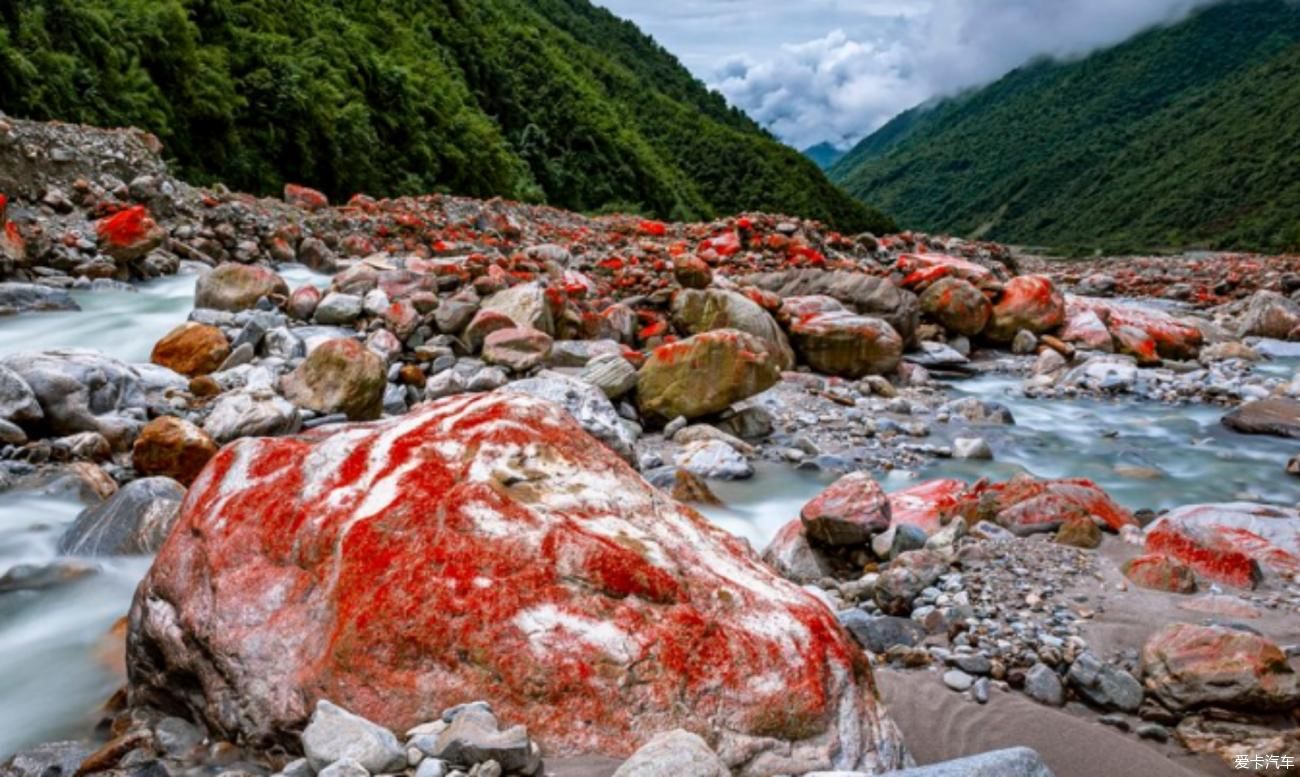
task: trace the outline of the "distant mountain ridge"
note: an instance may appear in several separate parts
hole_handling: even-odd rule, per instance
[[[823,142],[805,149],[801,152],[819,166],[823,170],[828,170],[846,153],[828,142]]]
[[[627,210],[675,220],[703,219],[750,209],[819,218],[844,231],[888,231],[893,222],[834,187],[814,164],[777,140],[693,77],[676,59],[633,25],[584,0],[146,0],[0,0],[0,109],[16,116],[148,129],[162,138],[179,174],[199,183],[222,181],[239,190],[273,194],[288,180],[309,184],[341,199],[361,190],[381,196],[439,191],[540,201],[578,211]]]
[[[1039,61],[1020,68],[991,85],[902,114],[857,145],[830,169],[832,180],[893,214],[904,227],[1078,250],[1130,250],[1194,245],[1265,250],[1300,250],[1300,4],[1278,0],[1239,0],[1205,8],[1177,25],[1147,31],[1122,44],[1071,62]]]

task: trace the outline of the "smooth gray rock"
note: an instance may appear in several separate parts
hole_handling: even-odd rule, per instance
[[[124,486],[105,501],[83,511],[59,540],[59,552],[67,555],[88,556],[140,555],[156,552],[171,530],[186,492],[183,486],[170,478],[154,477],[135,480]]]
[[[1067,673],[1066,679],[1083,697],[1093,704],[1105,708],[1113,708],[1128,712],[1136,712],[1143,700],[1143,688],[1137,679],[1122,669],[1103,662],[1093,652],[1085,651],[1077,657]]]
[[[580,376],[581,379],[597,387],[611,400],[616,400],[624,396],[637,386],[637,369],[619,353],[599,355],[589,361]]]
[[[439,734],[430,756],[460,766],[468,767],[494,760],[507,772],[531,775],[538,773],[542,766],[539,752],[530,741],[525,727],[517,725],[503,731],[499,729],[497,720],[486,708],[470,706],[456,715],[447,728]]]
[[[969,757],[890,773],[892,777],[1055,777],[1036,751],[1023,747],[1003,749]]]
[[[12,777],[73,777],[81,763],[93,752],[94,748],[82,741],[59,741],[40,744],[17,753],[0,767],[0,773]]]
[[[363,307],[363,298],[357,295],[332,292],[325,295],[315,309],[314,316],[316,323],[324,325],[343,325],[352,323],[361,315]]]
[[[319,770],[317,777],[370,777],[370,773],[358,760],[351,758],[343,758]]]
[[[19,374],[4,366],[0,366],[0,420],[19,423],[40,421],[44,416],[35,394]]]
[[[1064,690],[1059,677],[1050,667],[1043,663],[1035,663],[1026,674],[1024,690],[1029,697],[1045,705],[1057,707],[1064,706]]]
[[[615,771],[613,777],[730,777],[731,771],[698,735],[678,729],[658,735],[641,747]]]
[[[407,761],[404,749],[391,731],[324,700],[320,700],[302,736],[303,751],[309,762],[318,772],[331,764],[344,759],[352,759],[365,771],[373,774],[401,771],[405,769]]]
[[[9,368],[28,385],[38,401],[43,414],[41,426],[59,437],[85,431],[98,431],[117,449],[124,449],[134,438],[144,421],[145,393],[138,373],[129,364],[94,351],[82,349],[58,349],[49,351],[17,353],[0,359],[0,365]]]
[[[632,462],[635,438],[624,424],[607,396],[593,385],[557,372],[543,371],[535,377],[508,384],[503,390],[532,396],[553,402],[566,410],[584,430],[603,442],[626,461]]]
[[[11,315],[23,312],[38,311],[75,311],[81,309],[66,290],[35,284],[12,282],[0,283],[0,315]]]
[[[987,441],[979,437],[960,437],[953,440],[953,458],[960,459],[993,460],[993,452]]]
[[[974,682],[974,677],[959,669],[951,669],[944,673],[942,677],[943,683],[949,688],[955,691],[963,692],[971,688]]]
[[[743,455],[734,448],[721,440],[700,440],[688,444],[678,455],[675,462],[677,466],[703,478],[710,479],[731,480],[746,479],[753,476],[754,472],[752,465]]]
[[[301,420],[296,406],[271,391],[264,389],[250,389],[227,393],[219,398],[213,405],[210,413],[202,425],[205,432],[220,444],[243,437],[288,434],[298,430]]]
[[[859,609],[841,611],[837,616],[842,624],[863,647],[875,653],[884,653],[891,647],[898,645],[909,647],[919,644],[928,635],[923,626],[909,618],[890,616],[872,616]]]

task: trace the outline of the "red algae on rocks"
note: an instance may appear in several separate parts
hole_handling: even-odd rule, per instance
[[[132,699],[188,709],[218,733],[256,744],[292,744],[317,699],[325,698],[399,732],[459,703],[485,698],[503,719],[524,720],[549,756],[596,754],[623,758],[659,731],[682,727],[701,734],[737,774],[757,776],[832,769],[876,771],[900,767],[905,757],[897,733],[878,702],[869,665],[822,602],[762,566],[747,545],[652,488],[615,455],[596,444],[556,405],[501,393],[443,399],[395,420],[288,438],[241,440],[221,450],[191,487],[178,524],[136,594],[128,642]]]

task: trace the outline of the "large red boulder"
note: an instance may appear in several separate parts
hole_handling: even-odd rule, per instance
[[[283,194],[285,202],[308,211],[317,211],[328,207],[329,203],[326,195],[319,191],[305,186],[290,183],[285,185]]]
[[[1039,480],[1025,475],[1006,482],[991,484],[981,482],[967,490],[953,508],[954,512],[962,514],[968,521],[991,520],[1020,535],[1042,532],[1054,532],[1070,519],[1079,516],[1090,518],[1099,525],[1117,532],[1125,526],[1138,526],[1132,514],[1113,500],[1097,485],[1086,479]]]
[[[984,334],[996,342],[1010,342],[1021,329],[1037,334],[1052,332],[1065,323],[1066,313],[1064,297],[1048,277],[1037,275],[1017,276],[1006,283],[1001,296],[993,309],[993,316]]]
[[[1188,565],[1201,575],[1216,582],[1244,588],[1253,588],[1269,573],[1300,579],[1300,510],[1250,503],[1227,503],[1184,506],[1170,512],[1146,528],[1145,545],[1148,552],[1168,555]]]
[[[131,610],[128,646],[132,700],[188,710],[218,734],[253,744],[293,746],[316,701],[324,698],[393,730],[403,731],[458,703],[485,699],[502,720],[525,721],[547,756],[591,754],[624,758],[659,732],[682,728],[701,734],[737,774],[760,776],[835,769],[877,772],[899,767],[904,756],[897,732],[880,705],[868,663],[821,600],[771,573],[744,543],[654,489],[554,404],[517,394],[499,393],[450,397],[388,422],[320,430],[292,438],[242,439],[221,450],[191,487],[177,525],[138,590]]]
[[[1195,572],[1188,566],[1168,556],[1158,553],[1150,553],[1124,561],[1121,569],[1125,577],[1140,587],[1172,593],[1186,594],[1195,593],[1197,589]]]

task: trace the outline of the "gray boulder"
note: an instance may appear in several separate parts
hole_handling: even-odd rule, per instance
[[[596,386],[612,401],[624,396],[637,386],[637,369],[620,354],[602,354],[588,362],[580,376],[582,380]]]
[[[169,533],[177,517],[186,489],[177,481],[164,477],[150,477],[129,482],[105,501],[83,511],[59,540],[59,552],[67,555],[90,556],[147,555],[157,551]]]
[[[43,412],[33,391],[17,373],[6,367],[0,365],[0,420],[20,423],[40,421],[43,417]]]
[[[532,396],[553,402],[566,409],[582,428],[605,444],[627,461],[633,461],[632,449],[636,439],[623,422],[616,409],[604,393],[589,383],[552,371],[543,371],[533,378],[515,382],[508,385],[503,390]]]
[[[407,764],[405,750],[391,731],[352,713],[326,700],[320,700],[302,736],[303,751],[308,761],[318,772],[328,766],[344,759],[350,759],[366,771],[373,774],[403,771]]]
[[[889,648],[899,645],[910,647],[917,645],[927,636],[925,628],[919,623],[911,619],[893,616],[872,616],[859,609],[852,609],[837,613],[838,620],[863,647],[875,653],[885,653]]]
[[[447,728],[440,732],[428,756],[460,766],[469,767],[489,761],[496,761],[507,774],[537,775],[542,765],[539,750],[533,746],[525,727],[517,725],[503,731],[492,713],[484,706],[469,706],[458,712]]]
[[[1023,746],[984,753],[964,758],[899,771],[891,773],[893,777],[1053,777],[1053,774],[1036,751]],[[817,772],[804,777],[815,777]]]
[[[32,390],[43,414],[41,425],[52,434],[60,436],[87,431],[100,432],[118,451],[128,446],[144,422],[145,393],[138,373],[129,364],[94,351],[79,349],[59,349],[43,352],[18,353],[0,359],[0,364],[18,375]]]
[[[658,735],[641,747],[615,771],[613,777],[730,777],[731,771],[698,735],[678,729]]]
[[[243,437],[260,436],[273,436],[292,433],[298,430],[301,420],[296,406],[267,389],[246,389],[225,394],[216,401],[202,426],[205,432],[220,444]]]
[[[1143,700],[1143,688],[1137,679],[1122,669],[1103,662],[1093,652],[1085,651],[1076,658],[1066,675],[1067,680],[1083,697],[1096,706],[1130,712],[1136,712]]]

